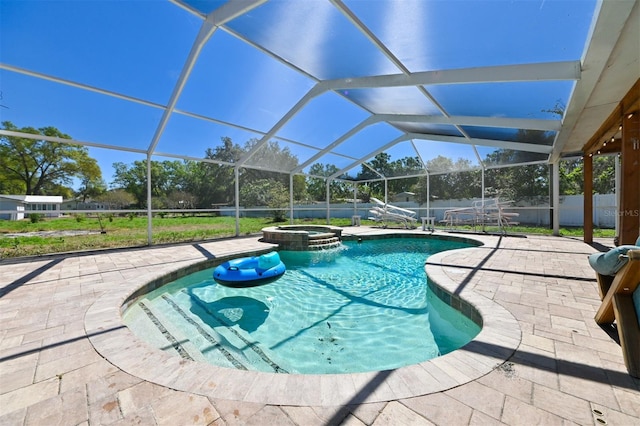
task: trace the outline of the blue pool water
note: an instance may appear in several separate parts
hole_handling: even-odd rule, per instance
[[[282,251],[279,255],[287,267],[286,275],[271,284],[248,288],[230,288],[214,283],[211,268],[189,275],[158,289],[139,300],[125,312],[125,324],[155,346],[188,358],[226,367],[270,372],[320,374],[386,370],[425,361],[463,346],[480,331],[479,326],[437,298],[428,288],[424,268],[425,259],[436,252],[469,246],[461,242],[399,238],[345,243],[340,248],[322,251],[304,252]]]

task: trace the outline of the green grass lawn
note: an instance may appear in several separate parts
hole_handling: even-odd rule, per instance
[[[46,219],[33,223],[28,219],[17,221],[0,220],[0,258],[9,258],[88,250],[142,246],[147,244],[147,216],[133,217],[103,217],[83,216]],[[235,217],[196,216],[177,216],[154,217],[152,221],[153,244],[201,241],[235,236]],[[258,234],[264,227],[276,225],[270,218],[240,218],[240,235]],[[517,226],[509,229],[509,233],[536,234],[551,234],[552,230],[540,227]],[[90,233],[72,236],[55,234],[51,236],[30,235],[27,233],[47,231],[84,231]],[[583,235],[583,228],[561,228],[561,235],[579,237]],[[616,231],[609,229],[594,229],[594,237],[613,237]],[[327,224],[325,219],[294,220],[296,224]],[[349,218],[331,220],[331,225],[340,226],[349,226],[351,222]],[[362,225],[375,225],[373,221],[363,220]],[[6,234],[22,234],[16,237],[10,237]],[[459,230],[472,230],[460,226]]]
[[[101,217],[100,221],[96,216],[79,216],[50,219],[46,219],[33,223],[28,219],[17,221],[0,220],[0,258],[7,258],[86,250],[142,246],[147,244],[147,217]],[[200,241],[232,237],[236,234],[235,217],[193,216],[179,216],[154,217],[152,221],[152,238],[154,244]],[[262,228],[276,224],[269,218],[241,218],[240,223],[240,235],[258,234]],[[54,231],[83,231],[88,233],[83,235],[54,235],[48,236],[32,235],[28,233]],[[331,221],[331,225],[344,226],[350,224],[350,219],[336,219]],[[317,220],[299,221],[295,223],[327,223],[323,218]],[[6,234],[22,234],[14,237]]]

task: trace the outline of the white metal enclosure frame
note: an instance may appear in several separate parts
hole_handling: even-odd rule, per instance
[[[385,62],[385,70],[396,70],[377,74],[374,69],[337,78],[326,78],[308,65],[309,56],[321,57],[331,54],[320,50],[297,57],[273,43],[260,32],[261,17],[270,15],[275,9],[304,7],[293,3],[258,0],[229,1],[210,11],[202,10],[198,2],[172,0],[177,9],[200,19],[201,23],[167,101],[162,103],[22,66],[18,63],[7,63],[3,54],[0,71],[45,81],[158,110],[161,114],[146,149],[109,144],[99,140],[60,139],[0,129],[0,135],[67,143],[134,153],[144,155],[147,161],[147,191],[148,243],[152,242],[151,174],[150,161],[154,156],[208,162],[233,167],[235,179],[236,234],[239,235],[239,175],[242,168],[280,172],[290,175],[290,202],[293,210],[293,175],[311,176],[307,169],[313,164],[331,156],[344,158],[345,164],[329,176],[312,176],[327,179],[327,191],[332,180],[344,179],[346,173],[366,164],[369,159],[407,141],[424,168],[419,175],[438,174],[425,166],[424,151],[416,145],[422,143],[439,142],[470,147],[482,171],[495,166],[485,164],[477,147],[488,147],[543,154],[553,169],[553,196],[558,197],[558,162],[562,157],[580,154],[585,132],[593,133],[614,107],[594,108],[605,89],[609,98],[623,95],[640,75],[638,64],[638,20],[640,6],[637,1],[597,0],[579,54],[569,60],[535,61],[525,63],[426,69],[416,70],[404,51],[392,43],[355,4],[339,0],[304,5],[319,12],[336,14],[351,34],[358,34]],[[208,48],[219,31],[247,45],[309,80],[311,87],[266,130],[179,107],[181,98],[204,49]],[[476,116],[451,112],[446,99],[435,90],[440,86],[462,91],[485,84],[560,82],[569,82],[571,88],[562,117],[549,118],[504,116],[490,109]],[[159,145],[173,116],[180,116],[242,130],[260,136],[258,142],[236,163],[199,158],[186,153],[158,151]],[[282,131],[300,114],[307,111],[312,102],[326,95],[336,96],[361,110],[366,117],[319,146],[302,139],[292,138]],[[262,164],[256,157],[263,146],[274,139],[315,151],[294,168],[282,169],[276,164]],[[345,154],[341,149],[348,140],[379,123],[396,132],[397,136],[370,146],[359,154]],[[397,90],[411,90],[411,98],[430,106],[427,111],[409,105],[401,112],[378,111],[377,106],[391,100],[383,95]],[[500,129],[532,130],[554,134],[552,145],[501,137]],[[406,8],[402,13],[411,14],[411,3],[406,6],[384,1],[375,7]],[[473,128],[486,129],[493,137],[481,137],[472,133]],[[627,67],[618,66],[615,62],[620,57],[626,57]],[[384,181],[397,178],[374,171]],[[252,18],[256,21],[256,27],[245,26]],[[326,44],[325,49],[338,49],[336,45]],[[270,31],[277,33],[280,27],[275,25]],[[349,45],[352,40],[344,39],[342,43]],[[470,95],[467,102],[476,102]]]

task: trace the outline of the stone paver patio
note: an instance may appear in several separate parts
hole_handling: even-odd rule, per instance
[[[0,262],[0,425],[117,425],[121,424],[168,425],[214,424],[221,425],[344,425],[587,424],[631,425],[640,423],[640,381],[627,375],[619,345],[593,320],[599,301],[595,279],[585,257],[597,250],[576,239],[535,236],[526,237],[473,235],[484,246],[440,253],[427,259],[426,272],[435,283],[472,304],[481,314],[485,325],[480,335],[465,348],[432,361],[392,371],[366,374],[302,376],[228,370],[172,357],[141,342],[121,322],[119,308],[126,296],[142,285],[168,273],[209,258],[269,248],[255,236],[188,245],[167,246]],[[406,232],[365,227],[344,228],[347,234]]]

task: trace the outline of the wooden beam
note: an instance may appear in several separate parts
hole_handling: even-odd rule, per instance
[[[620,244],[634,244],[638,236],[640,228],[640,112],[629,113],[623,117],[621,164],[621,188],[620,205],[618,208],[618,213],[620,217],[620,231],[619,240]]]
[[[604,142],[610,140],[619,130],[622,120],[622,108],[620,103],[602,125],[596,133],[583,148],[583,151],[586,155],[591,154],[596,154],[596,152],[602,148]]]
[[[619,128],[623,123],[623,118],[629,114],[640,111],[640,79],[638,79],[614,110],[587,143],[583,147],[583,154],[593,154],[602,149],[603,141],[608,141],[619,132]]]
[[[609,138],[606,143],[606,145],[601,146],[597,151],[591,154],[596,156],[600,155],[617,154],[621,152],[621,138],[614,139],[613,141]]]

